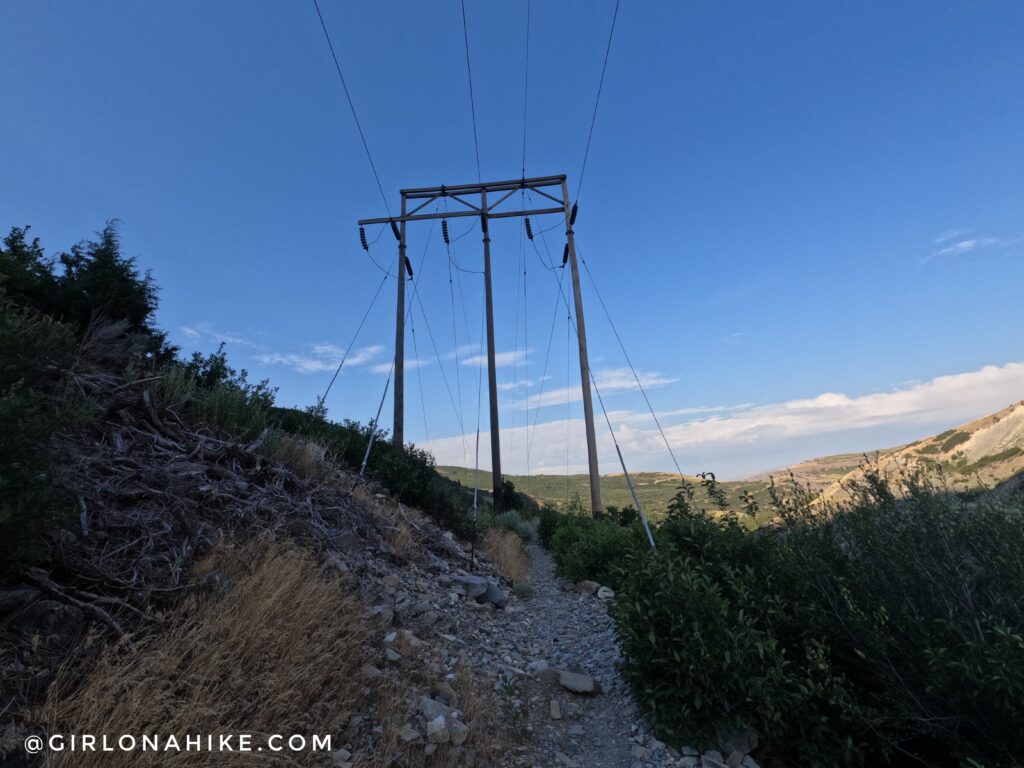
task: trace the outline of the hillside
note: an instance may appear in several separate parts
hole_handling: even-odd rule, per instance
[[[890,475],[907,470],[941,471],[949,487],[956,491],[976,490],[980,487],[1005,487],[1018,484],[1024,469],[1024,401],[1019,401],[998,412],[941,433],[883,453],[872,459],[868,467]],[[834,501],[847,497],[844,487],[864,477],[865,468],[857,466],[822,489],[821,499]]]
[[[542,504],[547,504],[563,510],[577,494],[584,501],[589,500],[589,476],[585,474],[559,475],[506,475],[504,479],[512,481],[516,489]],[[639,472],[631,475],[640,501],[648,515],[653,519],[662,518],[680,485],[678,474],[663,472]],[[606,507],[633,506],[633,500],[624,476],[620,474],[601,475],[602,501]],[[731,500],[749,491],[762,507],[769,502],[767,480],[728,481],[720,483]],[[473,488],[474,470],[455,466],[437,466],[437,471],[443,476],[459,482],[465,487]],[[481,471],[479,481],[484,488],[490,488],[490,473]],[[687,480],[698,486],[701,479],[687,476]]]
[[[979,483],[991,487],[1019,484],[1024,468],[1024,400],[1003,410],[934,436],[923,438],[907,445],[865,453],[845,453],[819,457],[737,481],[721,481],[721,485],[732,502],[749,492],[763,510],[771,503],[768,491],[772,477],[776,480],[793,478],[799,485],[821,493],[824,500],[846,497],[841,486],[862,477],[864,462],[891,474],[899,467],[943,471],[952,490],[963,491],[979,488]],[[589,495],[589,477],[585,474],[563,475],[504,475],[518,490],[540,503],[564,509],[576,494],[585,501]],[[640,501],[653,520],[662,517],[679,486],[679,475],[666,472],[639,472],[632,475]],[[632,505],[633,501],[624,475],[608,474],[601,477],[602,500],[605,506],[622,507]],[[474,469],[454,466],[438,466],[436,471],[470,489],[474,482]],[[482,488],[489,488],[490,472],[481,471],[478,478]],[[687,477],[690,482],[699,485],[699,478]]]

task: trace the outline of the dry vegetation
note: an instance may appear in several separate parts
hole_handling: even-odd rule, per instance
[[[493,562],[500,573],[514,584],[520,584],[526,581],[530,571],[530,559],[523,545],[522,539],[514,533],[504,529],[492,528],[486,534],[481,545],[482,549]]]
[[[196,577],[214,586],[203,594],[186,598],[161,632],[140,643],[110,645],[83,680],[66,668],[51,691],[39,716],[49,733],[138,734],[252,734],[254,747],[271,734],[332,734],[334,750],[350,743],[356,721],[367,714],[383,728],[372,748],[353,749],[357,766],[488,766],[506,737],[491,694],[466,668],[458,670],[449,686],[464,720],[471,728],[467,742],[458,752],[444,745],[429,756],[421,744],[404,744],[397,734],[413,716],[419,693],[436,694],[438,660],[427,645],[370,680],[359,671],[363,664],[376,661],[381,649],[363,605],[353,597],[343,581],[295,545],[276,543],[264,538],[239,548],[219,547],[196,565]],[[48,767],[75,767],[249,765],[257,758],[252,753],[182,752],[49,753]],[[259,754],[260,764],[288,766],[324,765],[324,753],[308,751]]]
[[[219,548],[197,565],[200,572],[218,575],[225,592],[186,598],[168,628],[136,646],[112,646],[76,690],[64,690],[60,682],[50,693],[43,714],[49,732],[187,734],[251,733],[255,734],[342,734],[359,705],[361,682],[358,673],[369,635],[362,606],[345,592],[337,577],[328,573],[298,548],[260,541],[237,549]],[[50,766],[121,766],[242,765],[252,756],[223,753],[80,753],[51,753]],[[267,764],[304,766],[323,763],[323,754],[286,752],[266,759]]]

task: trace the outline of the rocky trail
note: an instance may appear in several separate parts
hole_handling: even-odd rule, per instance
[[[497,605],[478,591],[495,581],[485,562],[473,575],[458,567],[436,581],[452,590],[447,597],[448,611],[435,623],[432,611],[410,621],[422,638],[443,644],[446,667],[469,666],[480,678],[489,679],[518,737],[506,750],[501,764],[510,767],[637,768],[755,766],[744,747],[730,761],[717,751],[677,750],[658,740],[648,731],[618,670],[620,655],[607,605],[592,582],[576,585],[557,576],[550,554],[533,543],[528,549],[532,560],[529,596],[500,598]],[[404,623],[402,607],[417,599],[400,588],[395,598],[395,623]],[[418,586],[403,579],[403,586],[411,590]],[[433,626],[426,628],[420,621],[424,615]],[[600,590],[607,599],[611,590]],[[429,603],[420,599],[421,609]]]

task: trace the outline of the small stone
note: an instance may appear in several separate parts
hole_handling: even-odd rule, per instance
[[[683,756],[699,756],[699,751],[692,747],[685,746],[680,748],[680,754]]]
[[[417,705],[417,711],[427,720],[433,720],[439,717],[443,719],[447,717],[451,714],[451,709],[445,705],[435,700],[425,696],[421,696]]]
[[[702,768],[728,768],[720,752],[714,750],[710,750],[703,753],[701,761]]]
[[[590,676],[585,674],[566,671],[559,672],[559,682],[562,687],[579,694],[588,695],[597,695],[601,690],[600,684]]]
[[[394,620],[394,612],[390,606],[382,604],[372,607],[369,614],[378,620],[385,626],[390,626]]]
[[[431,743],[446,743],[450,740],[450,735],[444,715],[440,715],[435,718],[427,722],[426,727],[427,740]]]
[[[452,719],[448,724],[452,744],[456,746],[460,746],[467,740],[469,733],[469,727],[460,721]]]
[[[596,582],[588,580],[584,580],[576,584],[574,588],[578,592],[589,595],[593,595],[600,589],[601,585]]]
[[[562,717],[561,709],[559,701],[556,699],[550,699],[550,710],[551,718],[555,720],[560,720]]]
[[[563,752],[556,750],[555,755],[556,759],[564,766],[567,768],[581,768],[581,764]]]
[[[453,577],[453,583],[461,587],[469,598],[477,598],[485,593],[487,590],[489,582],[484,577],[467,575],[468,576],[459,576]]]
[[[695,756],[684,756],[679,758],[679,759],[676,763],[677,768],[698,768],[700,763],[699,757]]]
[[[488,582],[484,593],[476,598],[478,601],[490,604],[497,608],[504,608],[508,602],[508,598],[504,591],[492,583]]]
[[[383,675],[382,671],[376,667],[370,664],[363,664],[360,670],[361,674],[365,677],[374,678],[378,678]]]
[[[397,575],[393,574],[389,574],[382,579],[383,586],[398,588],[401,584],[401,580]]]
[[[748,755],[743,758],[743,760],[741,764],[742,768],[760,768],[757,762],[751,757]]]
[[[614,598],[615,592],[607,586],[602,586],[597,590],[596,594],[598,598],[605,601]]]
[[[574,736],[578,737],[584,735],[585,731],[584,726],[577,724],[576,725],[570,726],[567,732],[570,736]]]
[[[533,676],[536,676],[548,669],[548,663],[544,660],[537,660],[529,663],[527,666],[527,672]]]
[[[352,753],[345,749],[339,749],[332,754],[332,766],[337,768],[349,762],[352,755]]]
[[[741,757],[747,755],[757,748],[759,741],[757,732],[752,729],[748,729],[732,733],[726,738],[722,739],[721,744],[725,753],[738,752]]]
[[[458,705],[458,698],[457,694],[448,682],[442,681],[434,686],[434,691],[436,698],[443,702],[447,706],[453,707]]]
[[[424,753],[428,756],[432,755],[436,752],[437,748],[437,743],[428,743],[424,749]]]
[[[631,754],[632,756],[641,760],[646,760],[649,755],[649,750],[646,748],[638,744],[634,744],[631,748]]]
[[[402,657],[398,652],[391,648],[387,648],[385,653],[388,660],[392,662],[396,662]]]
[[[744,755],[737,751],[732,751],[729,755],[726,762],[729,768],[740,768]]]
[[[418,740],[420,737],[420,733],[411,727],[411,724],[407,723],[399,730],[399,737],[403,742],[408,743]]]
[[[425,643],[414,635],[414,633],[406,629],[398,630],[398,639],[397,644],[400,649],[405,652],[421,648]]]

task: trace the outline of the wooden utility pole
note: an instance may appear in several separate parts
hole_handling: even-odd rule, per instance
[[[405,214],[406,202],[403,195],[402,202],[402,216],[399,225],[397,280],[396,334],[394,363],[395,371],[394,398],[393,444],[401,448],[404,444],[404,338],[405,316],[406,228]]]
[[[502,499],[503,477],[500,462],[500,437],[497,390],[495,337],[494,333],[492,281],[489,226],[486,188],[481,193],[481,224],[483,239],[486,327],[489,404],[490,408],[490,437],[492,457],[492,485],[494,502],[497,507]]]
[[[566,180],[563,176],[562,185],[568,256],[574,297],[583,403],[588,452],[588,458],[592,515],[599,518],[603,513],[600,486],[600,476],[597,452],[592,400],[589,362],[583,306],[573,228],[575,215],[571,212]]]
[[[406,272],[406,223],[412,221],[477,217],[481,220],[484,249],[484,273],[488,351],[487,356],[489,391],[493,489],[497,500],[500,496],[502,484],[492,293],[489,225],[495,219],[559,214],[565,217],[568,261],[572,278],[579,347],[581,377],[590,477],[592,511],[596,517],[602,513],[599,473],[584,316],[573,230],[573,218],[565,175],[559,175],[463,185],[402,189],[401,215],[359,220],[359,226],[388,224],[395,228],[399,243],[399,280],[396,328],[394,442],[401,446],[403,438],[404,382],[404,284]],[[547,207],[519,210],[507,210],[501,205],[524,189],[548,201]],[[463,208],[442,212],[421,212],[429,205],[443,199],[455,202]],[[489,203],[488,193],[496,194],[497,200]],[[406,205],[411,202],[413,206],[410,211]]]

